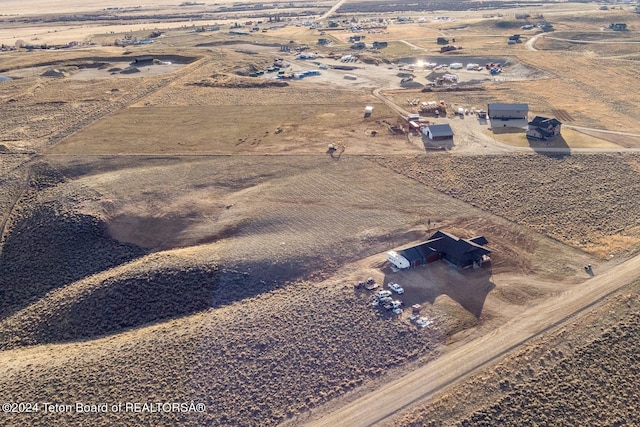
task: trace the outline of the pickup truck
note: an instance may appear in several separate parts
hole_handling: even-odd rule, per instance
[[[393,291],[398,294],[402,294],[404,293],[404,289],[397,283],[392,283],[387,287]]]

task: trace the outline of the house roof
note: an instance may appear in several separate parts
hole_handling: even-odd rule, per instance
[[[488,109],[491,110],[491,109],[496,110],[519,111],[524,111],[522,110],[528,111],[528,104],[515,104],[495,103],[491,103],[493,104],[488,104]]]
[[[404,249],[398,252],[401,255],[411,263],[412,263],[416,260],[426,259],[428,257],[438,252],[427,244],[429,242],[424,242],[415,246]]]
[[[488,244],[488,240],[483,236],[477,236],[467,240],[470,242],[479,245],[483,246],[487,244]]]
[[[478,236],[471,239],[462,239],[448,233],[441,231],[437,231],[426,241],[411,247],[400,250],[398,253],[412,263],[416,260],[425,259],[430,256],[437,253],[442,253],[451,258],[462,262],[470,260],[475,260],[492,252],[482,246],[488,243],[487,239],[482,236]]]
[[[453,136],[454,134],[449,124],[438,124],[434,125],[429,125],[428,128],[432,135],[434,137]]]
[[[469,258],[469,256],[479,256],[491,253],[490,251],[479,244],[466,239],[462,239],[442,231],[436,231],[427,242],[430,242],[430,247],[446,254],[455,259],[463,260]],[[480,241],[481,236],[474,238],[476,241]],[[482,237],[482,239],[487,240]]]
[[[541,116],[536,116],[532,121],[528,123],[530,125],[536,127],[547,127],[552,126],[554,127],[562,124],[561,122],[554,118],[549,118]]]

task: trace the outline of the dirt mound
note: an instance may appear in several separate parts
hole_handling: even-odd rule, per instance
[[[33,302],[50,291],[83,278],[94,273],[107,269],[143,255],[146,251],[133,245],[121,243],[109,237],[105,223],[93,216],[78,213],[56,200],[45,200],[44,195],[50,191],[57,191],[56,187],[66,181],[62,175],[45,163],[37,163],[31,167],[28,189],[18,202],[7,224],[7,232],[0,255],[0,318],[4,317],[18,309]]]
[[[140,69],[136,67],[131,66],[126,68],[121,71],[120,70],[120,74],[130,74],[139,73],[140,71]]]
[[[407,81],[402,81],[400,84],[400,86],[404,88],[408,88],[413,89],[420,88],[424,87],[424,85],[420,83],[413,80],[405,80]]]
[[[109,237],[104,223],[97,218],[68,211],[58,203],[51,203],[35,206],[22,214],[20,219],[16,221],[3,246],[0,258],[0,315],[4,316],[18,308],[33,302],[50,291],[105,269],[121,264],[144,254],[144,250],[133,245],[121,243]]]
[[[69,73],[63,70],[57,69],[50,69],[52,70],[48,70],[41,74],[42,77],[51,77],[60,78],[69,77]]]
[[[385,59],[366,55],[358,55],[358,59],[364,63],[378,65],[384,63],[389,63],[391,62]]]
[[[255,64],[248,64],[245,66],[234,70],[234,74],[235,74],[242,77],[249,77],[250,74],[258,71],[263,70],[266,68],[264,65],[262,66]],[[213,77],[211,78],[216,78],[222,76],[221,74],[216,74],[211,76]]]
[[[162,259],[152,257],[145,266],[124,266],[129,272],[122,272],[122,268],[94,276],[52,293],[3,322],[0,328],[0,348],[58,342],[89,338],[120,332],[125,329],[136,327],[158,321],[190,314],[210,308],[213,302],[220,275],[216,266],[201,265],[191,266],[187,265],[168,268],[156,268]]]
[[[214,74],[210,78],[195,82],[185,84],[188,86],[193,86],[217,88],[254,88],[277,87],[289,86],[288,82],[281,80],[274,80],[255,77],[245,77],[226,74]]]

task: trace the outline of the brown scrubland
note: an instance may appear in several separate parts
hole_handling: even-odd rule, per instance
[[[9,1],[0,40],[9,49],[20,39],[38,48],[0,51],[0,95],[0,388],[4,401],[94,405],[133,402],[192,402],[205,404],[204,411],[79,413],[75,411],[2,414],[0,425],[300,425],[329,413],[387,383],[481,337],[565,291],[576,291],[591,277],[583,268],[590,263],[598,276],[637,254],[639,247],[640,127],[637,115],[635,32],[640,26],[631,8],[601,11],[587,4],[545,5],[525,19],[515,19],[510,4],[494,2],[501,12],[471,11],[460,1],[427,6],[450,17],[437,19],[412,5],[397,5],[398,12],[425,18],[366,32],[365,42],[389,41],[389,50],[351,50],[346,29],[334,33],[305,24],[334,4],[291,3],[284,22],[267,20],[283,10],[277,3],[258,17],[243,4],[122,4],[119,11],[91,10],[74,3],[77,13],[43,14]],[[491,364],[381,422],[385,425],[632,425],[640,423],[636,411],[639,307],[636,282],[516,348]],[[487,102],[528,102],[531,114],[562,114],[567,137],[553,144],[529,142],[520,135],[494,133],[473,115],[422,118],[451,125],[456,134],[451,145],[439,147],[410,132],[404,113],[416,110],[406,99],[445,100],[447,105],[486,108]],[[493,259],[486,268],[460,271],[444,263],[394,273],[384,253],[425,239],[438,228],[462,237],[487,236]],[[464,63],[467,58],[509,58],[503,74],[493,79],[485,70],[466,75],[467,82],[448,89],[428,87],[427,70],[405,68],[409,57],[451,61],[452,56]],[[406,287],[404,312],[399,316],[371,306],[372,292],[353,286],[370,276],[383,287],[396,280]],[[343,65],[340,56],[358,55],[354,70],[322,68],[319,76],[280,80],[249,76],[283,58],[289,72]],[[397,18],[382,1],[339,4],[337,17]],[[442,34],[456,38],[465,49],[441,56],[434,37]],[[419,304],[433,326],[419,329],[409,318],[412,304]],[[149,45],[115,46],[113,41],[147,37],[157,31]],[[522,23],[540,24],[546,18],[558,31],[521,30]],[[120,73],[144,55],[155,59],[131,73]],[[608,31],[608,21],[627,21],[628,32]],[[418,89],[401,89],[400,80],[412,72]],[[78,48],[47,48],[80,35]],[[314,60],[296,59],[295,48],[319,54]],[[507,45],[507,35],[522,32],[524,43]],[[320,36],[332,39],[327,48],[314,44]],[[364,117],[364,106],[374,107],[372,117]],[[216,24],[221,30],[193,31]]]

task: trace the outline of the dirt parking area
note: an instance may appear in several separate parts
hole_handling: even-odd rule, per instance
[[[398,283],[404,288],[405,292],[401,297],[408,312],[410,312],[410,307],[415,304],[437,306],[442,304],[440,300],[445,296],[454,301],[469,314],[477,318],[482,314],[484,303],[487,296],[495,287],[490,268],[477,270],[460,270],[448,264],[444,261],[438,261],[427,265],[414,268],[405,271],[389,272],[385,274],[385,289],[389,283]]]

